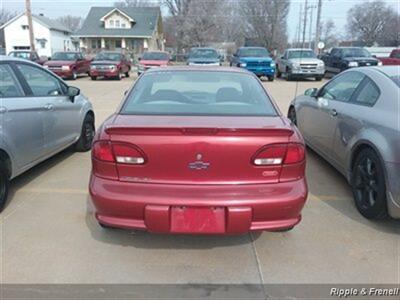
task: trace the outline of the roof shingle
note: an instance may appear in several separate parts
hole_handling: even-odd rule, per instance
[[[103,23],[100,19],[116,7],[92,7],[89,12],[83,24],[81,29],[77,31],[74,35],[79,37],[92,36],[98,36],[139,37],[151,37],[157,25],[157,22],[160,15],[160,7],[139,7],[117,8],[122,12],[131,17],[135,22],[132,28],[125,28],[105,29]]]

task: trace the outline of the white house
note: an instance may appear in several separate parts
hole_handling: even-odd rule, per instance
[[[71,31],[59,22],[40,15],[32,15],[33,30],[36,50],[40,56],[44,56],[51,57],[53,53],[60,51],[75,50],[74,46],[71,40]],[[4,36],[7,54],[14,50],[30,50],[28,18],[25,14],[20,14],[1,26],[0,29],[4,29]]]

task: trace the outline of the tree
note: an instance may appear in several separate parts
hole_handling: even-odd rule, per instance
[[[57,18],[57,22],[58,21],[68,28],[73,32],[75,32],[79,29],[81,28],[83,22],[83,18],[75,16],[67,15],[65,16],[64,16]]]
[[[7,22],[11,19],[15,17],[17,14],[14,12],[9,11],[2,8],[0,11],[0,25],[1,25]]]
[[[124,0],[122,1],[118,1],[113,4],[115,5],[113,6],[122,8],[125,7],[146,7],[157,6],[159,5],[159,1],[155,1],[137,0]]]
[[[335,46],[339,43],[338,35],[336,31],[336,27],[334,22],[331,18],[325,22],[321,22],[321,36],[320,40],[324,42],[325,46],[325,49],[329,49]]]
[[[348,11],[347,29],[350,36],[364,42],[368,46],[372,46],[380,40],[384,40],[384,37],[394,31],[398,33],[399,31],[394,28],[388,28],[388,24],[394,20],[399,18],[398,14],[382,1],[366,2],[355,5]]]
[[[287,44],[287,17],[289,12],[290,2],[289,0],[248,0],[240,3],[242,15],[245,25],[246,36],[254,41],[260,46],[264,46],[271,50],[285,48]]]

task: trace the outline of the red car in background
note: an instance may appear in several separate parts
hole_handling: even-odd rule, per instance
[[[89,189],[95,207],[97,220],[101,226],[145,230],[156,233],[209,234],[241,234],[250,231],[269,230],[273,231],[290,230],[301,221],[301,212],[307,197],[307,186],[305,176],[305,144],[298,130],[279,110],[256,76],[246,71],[229,68],[166,67],[147,71],[138,80],[129,92],[119,110],[102,124],[95,137],[92,152],[92,170]]]
[[[170,57],[168,53],[166,52],[156,51],[152,51],[154,52],[145,52],[142,57],[142,58],[139,59],[140,62],[138,66],[138,74],[139,76],[144,72],[151,68],[165,66],[169,65],[170,61]]]
[[[130,76],[131,64],[130,60],[123,54],[119,52],[110,52],[101,52],[95,56],[93,60],[90,65],[90,76],[92,80],[96,80],[98,77],[111,78],[121,80],[123,74],[126,78]]]
[[[394,49],[391,53],[389,57],[378,57],[378,58],[382,63],[384,65],[400,65],[400,49]]]
[[[51,60],[46,62],[43,66],[48,69],[62,78],[66,78],[74,80],[77,79],[78,75],[85,74],[89,74],[90,66],[90,60],[86,59],[81,52],[56,52],[53,56]]]

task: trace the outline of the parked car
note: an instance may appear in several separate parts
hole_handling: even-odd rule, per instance
[[[94,123],[94,115],[91,103],[81,94],[78,88],[69,86],[58,77],[35,63],[5,56],[0,56],[0,76],[1,80],[0,91],[0,116],[1,120],[0,133],[0,212],[4,207],[6,202],[10,180],[71,145],[78,151],[86,151],[90,150],[95,128]]]
[[[144,72],[151,68],[165,66],[169,65],[170,59],[168,52],[154,51],[149,52],[145,52],[141,58],[139,60],[138,71],[138,75],[140,75]]]
[[[221,57],[215,49],[211,48],[192,48],[188,56],[187,61],[187,65],[192,66],[220,66],[222,65],[221,61]]]
[[[317,81],[321,81],[324,76],[325,72],[325,66],[323,61],[317,58],[313,50],[309,49],[295,49],[293,48],[285,50],[284,54],[278,59],[276,63],[277,77],[284,75],[288,81],[294,78],[315,78]]]
[[[365,49],[357,47],[336,47],[331,49],[330,53],[325,54],[321,58],[325,64],[325,71],[333,74],[337,74],[341,72],[350,68],[356,67],[371,66],[378,66],[383,64],[379,60],[375,58]]]
[[[230,65],[233,66],[246,69],[254,73],[259,77],[266,76],[270,82],[274,80],[274,78],[276,69],[274,60],[271,57],[267,49],[260,47],[240,47],[237,51],[233,56]]]
[[[62,78],[66,78],[74,80],[77,79],[78,75],[86,74],[89,75],[91,60],[85,59],[84,55],[80,52],[57,52],[53,55],[51,60],[44,63],[44,67],[48,69]]]
[[[106,52],[101,52],[95,56],[93,60],[90,65],[90,76],[92,80],[96,80],[98,77],[113,78],[118,80],[122,80],[122,75],[125,75],[125,77],[129,77],[131,68],[131,61],[123,54],[119,52],[114,52],[108,51]]]
[[[400,65],[400,49],[394,49],[390,54],[390,56],[388,57],[379,57],[376,59],[379,59],[382,63],[384,65]]]
[[[307,187],[305,177],[305,148],[303,140],[295,126],[283,116],[256,76],[246,71],[230,68],[166,67],[145,72],[128,93],[118,111],[101,126],[95,138],[92,153],[92,172],[90,182],[90,194],[96,210],[96,218],[102,226],[145,230],[162,233],[219,234],[241,234],[249,231],[272,230],[290,230],[301,220],[301,211],[307,196]]]
[[[43,57],[40,57],[36,51],[24,50],[14,50],[16,51],[11,51],[8,55],[12,57],[24,59],[29,60],[38,64],[42,65],[48,60]]]
[[[308,145],[323,157],[344,175],[352,187],[355,203],[361,214],[367,218],[375,219],[384,217],[388,214],[394,218],[400,218],[400,143],[399,112],[400,74],[397,67],[367,67],[349,70],[337,76],[320,89],[308,89],[303,96],[298,97],[290,104],[289,117],[298,127],[302,133]]]

